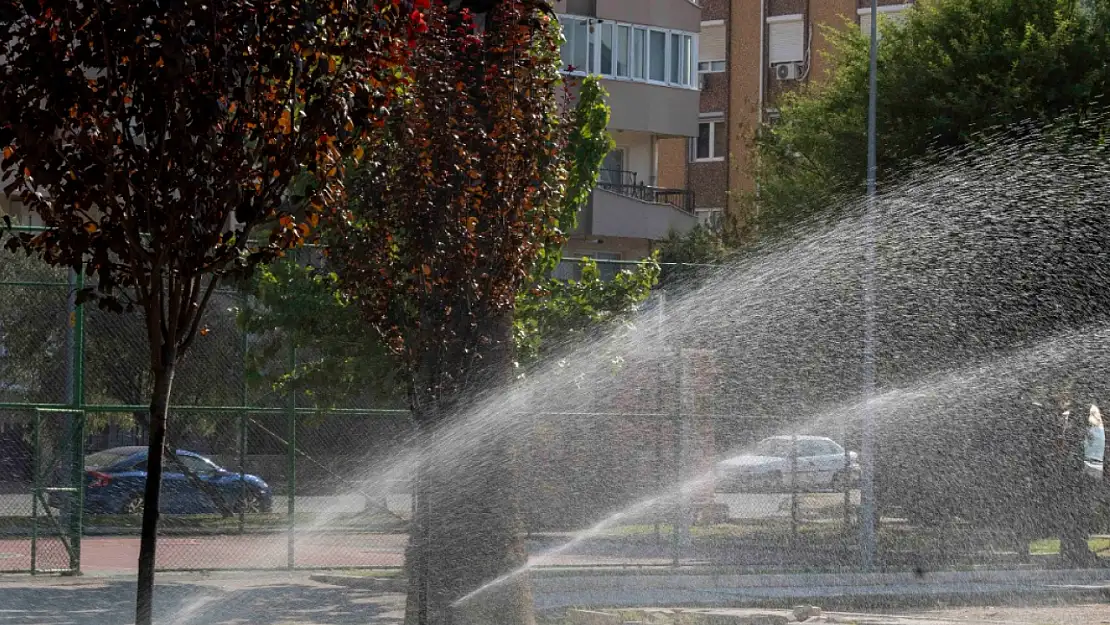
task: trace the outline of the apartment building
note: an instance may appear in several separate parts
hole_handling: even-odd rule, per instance
[[[598,186],[579,216],[579,226],[571,235],[564,257],[592,257],[601,260],[640,260],[650,255],[656,243],[673,231],[686,232],[696,224],[694,193],[688,188],[686,172],[686,143],[698,134],[699,87],[697,65],[702,9],[699,0],[559,0],[554,4],[566,37],[562,56],[567,74],[574,76],[600,75],[612,110],[609,128],[617,146],[605,161]],[[0,214],[9,214],[26,224],[33,218],[0,194]],[[574,275],[579,265],[569,262],[559,270],[563,276]],[[602,263],[603,276],[614,274],[620,265]]]
[[[567,38],[563,48],[564,71],[570,76],[600,75],[612,111],[609,129],[617,145],[604,162],[598,186],[580,214],[578,227],[572,234],[563,255],[567,258],[590,257],[600,260],[638,260],[649,256],[657,242],[673,231],[686,232],[696,224],[695,197],[685,182],[685,144],[697,136],[700,92],[696,73],[702,8],[691,0],[560,0],[554,5]],[[564,277],[574,274],[576,265],[567,262],[559,271]],[[602,263],[603,276],[615,273],[619,265]]]
[[[703,0],[697,73],[701,92],[697,137],[689,142],[687,164],[663,175],[669,179],[682,174],[695,199],[694,210],[703,222],[715,223],[728,211],[737,211],[737,193],[753,193],[755,184],[751,176],[751,144],[762,123],[772,123],[777,115],[777,105],[783,94],[822,80],[830,69],[825,54],[831,47],[823,26],[859,28],[870,33],[870,0]],[[912,5],[913,0],[879,0],[880,19],[901,19]]]

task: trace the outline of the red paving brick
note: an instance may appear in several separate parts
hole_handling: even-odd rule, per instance
[[[283,568],[288,564],[288,536],[281,534],[232,535],[181,537],[163,537],[158,541],[157,564],[160,569]],[[321,534],[317,535],[297,535],[294,547],[295,559],[297,567],[362,567],[403,565],[405,535],[361,534]],[[86,537],[82,542],[82,570],[91,573],[127,573],[136,571],[139,546],[139,537]],[[30,540],[0,540],[0,570],[29,570],[31,561]],[[40,543],[39,568],[63,567],[66,561],[64,550],[55,540]]]
[[[163,537],[158,541],[157,564],[160,569],[278,569],[288,565],[288,536],[283,533],[184,537],[172,536]],[[303,568],[402,567],[407,536],[400,534],[345,533],[297,534],[294,549],[296,566]],[[95,537],[82,540],[82,570],[88,573],[123,574],[136,572],[139,547],[139,537]],[[650,565],[667,563],[667,559],[592,556],[588,555],[561,555],[544,562],[550,565]],[[0,540],[0,571],[29,571],[31,562],[30,541],[25,539]],[[45,539],[39,542],[39,569],[64,568],[68,560],[63,547],[56,539]]]

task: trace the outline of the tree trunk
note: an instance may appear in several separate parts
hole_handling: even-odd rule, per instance
[[[145,485],[136,597],[136,625],[152,625],[153,591],[160,492],[169,404],[177,357],[175,349],[163,347],[158,367],[154,371],[154,387],[150,409],[150,424],[147,466],[147,480]]]
[[[465,405],[467,399],[507,386],[511,378],[511,316],[503,313],[485,323],[480,330],[493,344],[482,352],[480,388],[453,388],[453,397],[438,396],[437,401],[415,403],[414,416],[427,434],[426,443],[431,452],[423,456],[415,482],[414,494],[416,503],[406,560],[409,580],[406,620],[407,625],[534,625],[535,619],[529,578],[524,568],[527,558],[517,498],[517,478],[514,441],[492,434],[480,443],[463,450],[451,449],[449,437],[438,438],[435,431],[449,425],[452,411],[441,406]],[[450,370],[458,370],[462,363],[449,363]],[[482,592],[467,596],[490,583]]]

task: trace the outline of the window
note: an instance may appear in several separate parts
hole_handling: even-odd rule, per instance
[[[788,15],[768,18],[769,36],[769,63],[773,65],[781,63],[798,62],[805,60],[804,49],[805,24],[801,15]]]
[[[596,53],[596,38],[595,34],[596,30],[593,26],[587,24],[586,33],[586,37],[588,42],[587,47],[587,60],[586,67],[588,73],[595,73],[597,60]]]
[[[581,274],[581,264],[576,260],[570,260],[563,258],[552,273],[551,276],[554,279],[567,281],[568,280],[576,280],[580,278]]]
[[[905,10],[912,5],[906,4],[900,4],[898,5],[888,5],[878,7],[880,18],[880,28],[883,20],[889,20],[899,23],[905,20],[906,16]],[[866,38],[870,38],[871,20],[871,12],[870,8],[858,9],[859,21],[862,33]],[[878,38],[881,39],[881,32],[878,32]]]
[[[635,79],[644,79],[647,74],[646,70],[647,54],[647,33],[646,29],[640,28],[635,28],[633,32],[632,61],[633,68],[632,77]]]
[[[650,31],[649,52],[648,64],[649,68],[649,79],[654,81],[663,82],[666,80],[666,51],[667,40],[666,33],[661,31],[654,30]]]
[[[792,455],[793,447],[792,443],[789,439],[777,438],[771,438],[762,440],[756,447],[755,454],[768,457],[787,458]]]
[[[589,30],[586,20],[570,18],[563,18],[563,25],[565,42],[562,49],[562,61],[565,68],[573,68],[577,71],[588,71],[589,60],[588,53]]]
[[[216,470],[216,466],[201,458],[194,456],[178,454],[177,458],[187,469],[195,474],[211,473]]]
[[[624,177],[626,157],[624,148],[617,148],[608,153],[602,164],[599,174],[599,184],[603,186],[607,185],[612,186],[626,184],[630,184],[630,182],[624,182]]]
[[[723,160],[727,150],[727,134],[725,129],[724,120],[708,120],[699,123],[699,133],[697,138],[692,140],[691,161],[712,161]]]
[[[669,82],[676,84],[680,84],[680,69],[681,65],[679,52],[682,47],[681,40],[682,36],[678,34],[671,34],[670,38],[669,65]]]
[[[616,76],[621,77],[629,77],[631,65],[631,27],[626,25],[617,26],[616,57]]]
[[[684,86],[690,86],[693,80],[693,74],[692,70],[694,57],[694,52],[693,37],[689,35],[683,35],[681,40],[682,46],[679,63],[680,63],[680,84]]]
[[[605,75],[614,75],[613,59],[614,41],[614,26],[610,23],[602,23],[599,29],[600,49],[601,55],[599,73]]]
[[[694,72],[697,67],[697,35],[680,31],[651,28],[579,17],[560,16],[565,39],[561,52],[561,59],[565,70],[583,73],[597,73],[607,77],[656,82],[688,88],[695,88]]]
[[[84,466],[86,470],[94,470],[109,467],[128,458],[136,452],[133,450],[108,450],[94,453],[86,456],[84,460]]]
[[[700,224],[709,228],[714,229],[721,227],[723,219],[723,209],[719,208],[695,208],[695,213]]]
[[[698,72],[721,72],[725,70],[725,60],[727,56],[727,46],[726,27],[723,20],[716,21],[703,21],[699,35],[698,66]]]
[[[601,280],[606,281],[612,281],[621,270],[621,265],[617,262],[606,262],[609,261],[621,261],[621,254],[617,253],[601,252],[596,252],[588,255],[596,261],[598,268]]]

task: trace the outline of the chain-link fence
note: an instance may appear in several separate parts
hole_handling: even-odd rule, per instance
[[[176,372],[168,445],[180,451],[165,467],[158,561],[160,569],[401,567],[412,503],[405,477],[394,470],[383,484],[381,467],[402,456],[411,431],[406,411],[353,400],[328,409],[298,404],[275,381],[305,361],[279,336],[249,336],[238,319],[245,294],[231,290],[216,294],[205,318],[205,331]],[[75,303],[76,278],[25,258],[6,255],[0,279],[0,571],[131,570],[136,559],[142,504],[148,399],[151,385],[144,327],[139,316],[117,315]],[[549,559],[552,564],[669,564],[735,558],[761,544],[773,552],[782,539],[814,531],[839,532],[857,500],[829,490],[841,482],[811,486],[781,474],[775,483],[736,484],[715,495],[711,482],[675,499],[675,485],[711,469],[716,447],[746,448],[777,431],[774,419],[741,419],[733,423],[669,391],[639,393],[645,375],[673,380],[665,370],[643,366],[628,389],[609,398],[596,397],[573,411],[526,416],[531,429],[520,439],[531,455],[521,473],[522,505],[531,551],[541,557],[574,539],[575,533],[629,507],[636,508]]]
[[[767,382],[766,368],[733,346],[676,345],[659,333],[641,328],[644,334],[618,339],[634,346],[608,354],[604,344],[582,363],[549,368],[530,401],[497,417],[517,433],[521,506],[529,548],[537,563],[561,566],[668,566],[701,564],[746,569],[829,569],[861,564],[859,414],[813,420],[802,402],[782,401],[792,372],[776,373],[787,385]],[[321,354],[299,353],[280,333],[261,336],[244,331],[239,314],[247,295],[230,289],[213,298],[203,333],[177,371],[168,438],[177,453],[166,467],[157,564],[162,569],[397,567],[403,565],[412,503],[404,463],[412,437],[407,411],[357,396],[330,398],[326,410],[311,404],[311,387],[290,394],[281,379]],[[73,297],[79,279],[18,256],[5,255],[0,266],[0,571],[130,571],[137,560],[150,377],[146,341],[139,318],[79,306]],[[996,527],[922,520],[911,513],[937,509],[929,505],[882,507],[877,530],[882,565],[981,563],[1003,557],[1026,557],[1040,547]],[[910,485],[918,440],[889,440],[883,492],[902,505],[929,489]],[[962,467],[937,468],[940,461],[959,462],[942,436],[928,440],[934,493]],[[665,302],[655,297],[640,319],[646,325]],[[834,390],[855,384],[836,375],[824,385]],[[811,372],[807,383],[820,390],[821,379]],[[991,446],[966,434],[976,450]]]

